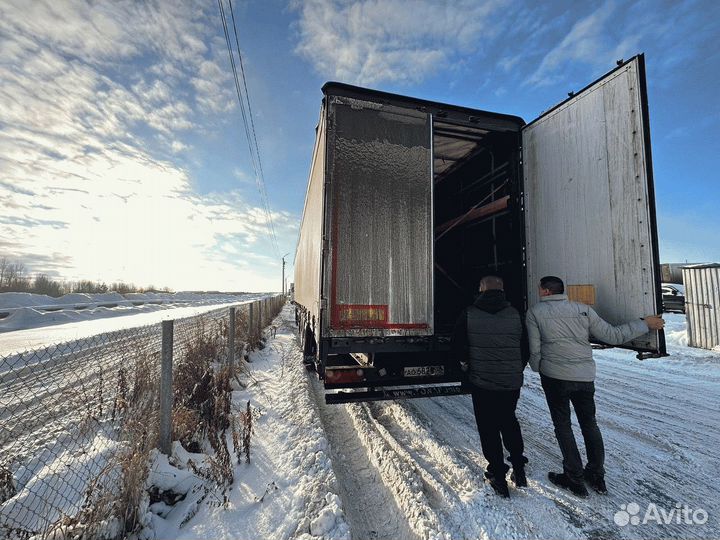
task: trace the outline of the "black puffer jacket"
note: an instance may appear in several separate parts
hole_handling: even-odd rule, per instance
[[[523,385],[523,371],[527,361],[527,340],[522,319],[518,311],[508,303],[502,290],[489,290],[480,294],[474,303],[465,310],[457,322],[454,337],[454,348],[459,360],[469,362],[469,380],[476,387],[488,390],[517,390]]]

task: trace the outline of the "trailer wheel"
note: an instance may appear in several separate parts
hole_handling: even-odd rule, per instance
[[[302,346],[304,363],[308,369],[315,369],[315,362],[317,354],[317,346],[314,334],[307,324],[304,334],[304,337]]]
[[[304,341],[305,333],[303,330],[304,325],[303,324],[299,324],[298,326],[296,335],[300,348],[304,350]]]

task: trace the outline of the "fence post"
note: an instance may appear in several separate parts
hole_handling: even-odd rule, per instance
[[[236,307],[230,307],[229,318],[228,348],[228,364],[231,374],[234,368],[235,352],[235,338],[236,330],[235,323]]]
[[[159,449],[166,455],[170,455],[171,451],[171,421],[173,396],[172,387],[173,338],[173,320],[162,321],[162,339],[160,393],[159,399],[160,403]]]
[[[258,313],[259,311],[258,322],[257,333],[259,337],[262,335],[263,321],[263,301],[259,299],[258,304]]]
[[[248,344],[252,350],[254,343],[253,345],[254,326],[254,302],[250,302],[248,305],[249,309],[248,320]]]

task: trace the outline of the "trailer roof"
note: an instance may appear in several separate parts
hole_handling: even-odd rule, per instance
[[[355,86],[343,83],[329,81],[323,85],[322,91],[325,96],[341,96],[388,104],[403,107],[424,110],[436,117],[443,118],[449,121],[480,127],[491,130],[517,132],[525,125],[525,121],[517,116],[498,113],[437,102],[370,89]]]

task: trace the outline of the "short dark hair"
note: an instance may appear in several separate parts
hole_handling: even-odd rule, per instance
[[[548,290],[554,294],[564,294],[564,285],[563,281],[559,277],[553,276],[546,276],[540,279],[540,285],[541,287]]]

